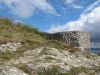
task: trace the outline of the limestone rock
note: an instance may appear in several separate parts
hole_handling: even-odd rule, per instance
[[[98,66],[96,67],[100,66],[100,57],[99,57],[95,55],[93,56],[94,55],[90,55],[90,58],[88,58],[81,52],[72,53],[64,50],[59,50],[55,48],[43,47],[39,48],[38,48],[31,50],[27,50],[29,51],[24,52],[23,56],[17,59],[13,60],[12,59],[12,63],[16,65],[21,64],[26,64],[27,68],[33,73],[38,69],[40,69],[42,67],[49,68],[53,66],[59,66],[61,70],[61,72],[64,72],[62,73],[70,71],[71,68],[76,67],[83,67],[89,69],[94,69],[94,67]]]
[[[0,44],[0,52],[12,51],[16,51],[17,49],[17,48],[21,47],[21,43],[19,42],[8,42],[4,44]]]
[[[8,66],[4,65],[0,65],[0,75],[29,75],[20,70],[15,67]]]

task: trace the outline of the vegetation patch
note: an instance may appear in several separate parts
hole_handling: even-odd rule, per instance
[[[90,73],[87,71],[89,70],[83,67],[77,68],[75,67],[71,68],[71,70],[70,71],[66,73],[62,73],[60,72],[60,68],[55,66],[54,67],[47,69],[44,68],[42,71],[38,72],[38,75],[77,75],[81,73],[86,73],[88,75],[94,75],[94,73]]]
[[[55,58],[48,56],[46,56],[45,59],[50,60],[57,60]]]
[[[53,66],[50,68],[45,68],[41,71],[37,71],[38,75],[58,75],[58,72],[60,75],[59,70],[60,67],[59,66]]]
[[[98,56],[100,56],[100,53],[98,53]]]
[[[28,74],[31,75],[31,72],[28,68],[26,64],[17,64],[19,65],[14,65],[14,66]]]

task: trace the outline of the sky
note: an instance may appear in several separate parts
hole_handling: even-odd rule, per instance
[[[30,25],[39,29],[40,31],[53,33],[57,32],[68,31],[76,30],[80,31],[89,32],[91,34],[92,40],[92,41],[99,42],[100,42],[100,0],[0,0],[0,17],[5,17],[13,19],[18,22],[21,22]]]

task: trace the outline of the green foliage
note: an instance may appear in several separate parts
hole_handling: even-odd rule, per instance
[[[98,53],[98,56],[100,56],[100,53]]]
[[[52,68],[48,68],[48,69],[45,68],[41,71],[37,71],[38,75],[59,75],[60,74],[59,71],[59,66],[53,66]]]
[[[3,52],[1,53],[0,51],[0,58],[7,60],[11,60],[9,59],[12,58],[14,56],[13,53],[8,51],[9,52]]]
[[[55,58],[48,56],[46,57],[45,58],[45,59],[50,60],[57,60]]]
[[[18,54],[17,52],[13,52],[7,51],[5,52],[0,52],[0,59],[5,60],[11,60],[12,58],[16,58],[22,55],[20,54],[22,53]]]
[[[68,74],[69,75],[78,75],[80,73],[86,73],[86,69],[83,67],[78,68],[74,67],[75,68],[72,68]]]

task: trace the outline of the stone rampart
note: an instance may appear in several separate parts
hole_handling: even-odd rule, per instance
[[[49,33],[45,33],[44,36],[48,39],[52,40],[56,40],[64,42],[67,44],[68,44],[73,47],[78,48],[80,48],[82,52],[87,51],[90,49],[90,37],[89,33],[78,31],[70,31],[68,32],[60,32],[51,34]]]

